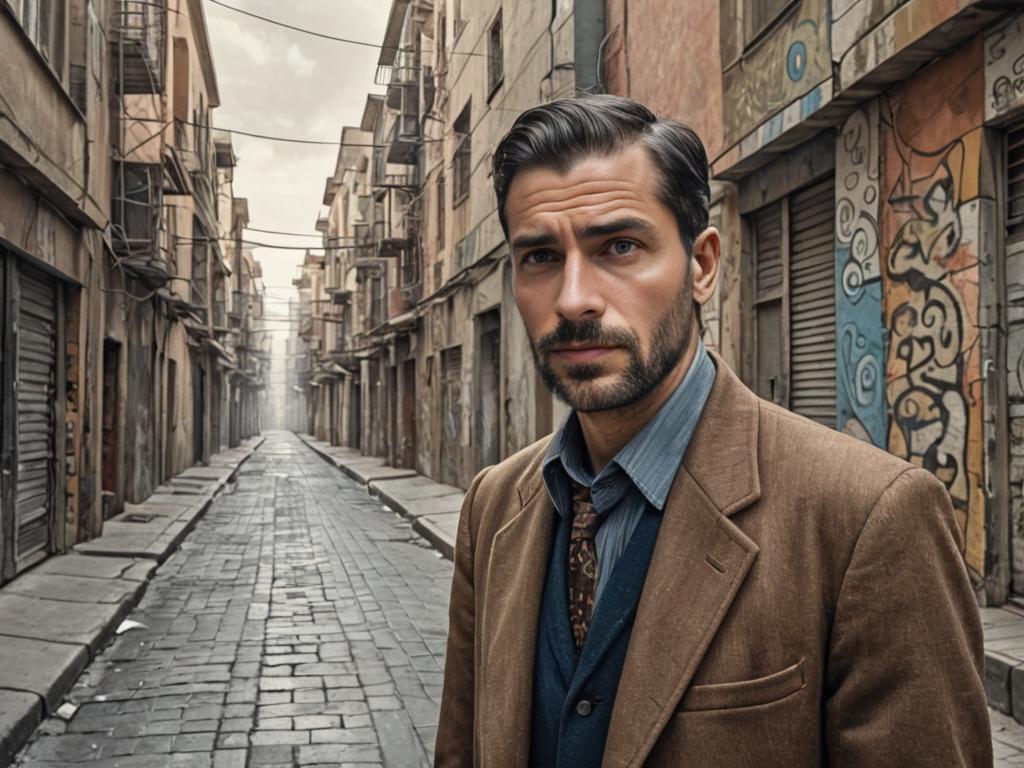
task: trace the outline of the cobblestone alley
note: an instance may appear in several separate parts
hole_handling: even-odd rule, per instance
[[[19,765],[43,768],[86,763],[92,766],[222,768],[356,764],[425,765],[432,747],[440,693],[451,565],[420,541],[410,527],[290,434],[274,432],[241,470],[234,489],[221,495],[182,546],[160,569],[132,618],[147,626],[124,634],[88,668],[71,695],[80,707],[70,723],[50,718],[20,757]]]
[[[252,768],[361,765],[407,768],[430,764],[440,697],[451,567],[397,516],[290,433],[272,433],[238,473],[236,485],[218,497],[179,550],[161,566],[132,619],[146,626],[125,633],[89,666],[70,696],[79,707],[70,722],[51,717],[17,759],[23,768],[55,768],[79,764],[117,768]],[[1024,766],[1024,727],[993,711],[996,767]]]

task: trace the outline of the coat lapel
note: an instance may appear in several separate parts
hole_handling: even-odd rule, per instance
[[[713,355],[717,368],[716,381],[669,496],[641,597],[611,720],[603,766],[641,766],[674,711],[739,590],[758,553],[758,547],[727,517],[751,504],[761,496],[757,470],[758,402],[717,355]]]
[[[481,682],[478,721],[481,736],[481,765],[526,766],[529,758],[532,688],[537,632],[549,552],[557,515],[537,471],[535,477],[525,479],[519,490],[522,510],[494,535],[487,572],[487,589],[483,597],[482,616]]]

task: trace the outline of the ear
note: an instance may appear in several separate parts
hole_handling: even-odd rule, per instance
[[[715,290],[720,272],[721,240],[718,230],[713,227],[708,227],[695,239],[690,259],[693,299],[702,306],[709,301]]]

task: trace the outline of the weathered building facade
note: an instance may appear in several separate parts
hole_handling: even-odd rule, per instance
[[[325,286],[309,306],[325,306],[330,350],[310,351],[309,366],[336,382],[310,400],[310,426],[319,436],[464,487],[476,471],[550,431],[563,413],[535,379],[523,326],[516,320],[489,172],[490,151],[518,113],[531,105],[572,93],[597,90],[633,96],[660,114],[690,123],[704,138],[712,161],[712,221],[724,234],[721,290],[703,313],[703,337],[764,397],[928,468],[944,481],[953,500],[965,542],[965,557],[980,600],[996,603],[1024,590],[1024,391],[1020,383],[1019,258],[1024,251],[1019,162],[1024,155],[1024,48],[1019,4],[1008,0],[693,0],[667,8],[660,0],[604,0],[598,3],[396,2],[383,43],[378,82],[386,92],[369,98],[362,126],[344,135],[338,165],[325,190]]]
[[[299,281],[312,318],[324,306],[320,327],[303,334],[310,344],[310,429],[322,439],[350,446],[453,485],[465,487],[480,468],[494,463],[549,432],[562,413],[529,365],[529,344],[515,314],[504,242],[490,180],[490,152],[521,110],[547,100],[598,87],[598,58],[604,32],[604,6],[592,0],[503,4],[494,0],[396,0],[392,5],[376,78],[385,93],[369,96],[359,130],[345,128],[337,166],[325,189],[323,289],[305,296],[318,285],[307,264]]]
[[[1024,590],[1024,461],[1021,457],[1019,339],[1015,338],[1020,206],[1021,99],[1022,23],[1018,3],[918,0],[694,1],[693,14],[662,16],[657,29],[650,22],[655,1],[607,0],[613,42],[606,63],[611,89],[647,101],[661,113],[696,125],[708,143],[725,245],[717,333],[725,355],[762,396],[929,469],[943,481],[951,494],[965,542],[965,557],[980,600],[997,603]],[[702,38],[718,42],[718,61],[663,54],[670,43],[695,18]],[[664,77],[667,66],[686,87],[674,94],[653,93],[650,84]]]
[[[223,281],[232,271],[219,238],[240,244],[245,211],[232,200],[231,170],[234,160],[228,136],[214,142],[209,112],[219,99],[202,7],[198,0],[159,2],[132,0],[5,0],[0,3],[0,33],[5,60],[0,72],[0,419],[0,582],[6,581],[43,558],[101,533],[104,519],[118,513],[126,502],[140,502],[166,479],[230,443],[226,373],[235,366],[234,337],[226,319],[231,293]]]
[[[98,533],[102,525],[101,484],[101,399],[97,384],[101,380],[103,289],[108,284],[106,227],[110,214],[110,156],[106,35],[108,28],[105,3],[73,2],[45,4],[30,0],[0,3],[0,45],[6,61],[0,73],[0,433],[0,580],[6,581],[47,555]]]

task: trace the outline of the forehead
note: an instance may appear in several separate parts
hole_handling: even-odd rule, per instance
[[[641,214],[656,220],[663,217],[671,222],[671,212],[661,203],[658,193],[661,181],[660,173],[646,147],[641,144],[636,144],[611,154],[584,157],[564,173],[549,167],[530,168],[517,173],[510,186],[505,203],[505,211],[510,233],[525,228],[545,227],[567,218],[571,220],[596,218],[607,214]]]

